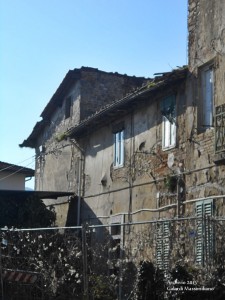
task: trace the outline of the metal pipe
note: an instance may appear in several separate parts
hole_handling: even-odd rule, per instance
[[[110,190],[106,192],[102,192],[97,194],[93,194],[85,196],[86,200],[88,198],[97,197],[103,195],[108,194],[125,190],[130,188],[129,185],[128,186],[116,189]],[[141,183],[137,184],[134,184],[134,182],[132,188],[143,186],[154,183],[162,181],[166,178],[167,178],[165,175],[164,177],[156,178],[156,179]],[[189,170],[182,172],[178,175],[189,175],[196,172],[204,170],[211,168],[216,167],[215,165],[209,165],[209,166],[197,169]],[[177,174],[173,175],[176,176],[176,175]]]
[[[206,197],[191,199],[193,200],[187,200],[182,202],[183,204],[190,203],[194,202],[201,201],[209,199],[216,199],[225,197],[225,195],[215,195],[213,196],[214,195]]]
[[[4,300],[4,289],[3,276],[2,261],[2,250],[1,245],[2,247],[1,243],[2,245],[2,235],[0,235],[0,269],[1,285],[1,296],[2,300]]]
[[[19,229],[15,228],[16,229],[1,228],[0,230],[5,231],[21,232],[24,231],[36,231],[53,230],[70,229],[80,229],[83,227],[81,226],[71,226],[67,227],[63,226],[65,227],[54,227],[38,228],[17,228]]]
[[[172,204],[155,209],[148,209],[148,208],[137,210],[131,213],[134,214],[145,211],[148,212],[157,212],[165,209],[168,208],[176,207],[177,205],[177,203],[173,203],[175,204]],[[216,196],[212,196],[201,198],[192,199],[192,200],[183,201],[182,204],[186,204],[209,199],[217,199],[225,197],[225,195],[218,195]],[[115,216],[125,214],[123,215],[128,215],[128,213],[124,212],[120,212],[122,213],[118,213],[110,216]],[[98,216],[95,218],[111,218],[108,216]]]
[[[77,226],[81,225],[80,224],[80,217],[81,195],[81,187],[82,179],[81,181],[82,173],[82,161],[83,161],[85,156],[84,155],[84,150],[78,143],[75,139],[71,139],[70,137],[70,142],[77,148],[80,153],[79,163],[78,178],[78,198],[77,215]]]
[[[80,224],[80,219],[81,203],[81,184],[82,168],[82,158],[79,158],[79,163],[78,178],[78,198],[77,213],[77,226],[81,225]]]
[[[199,217],[193,216],[195,217],[185,217],[179,218],[161,219],[153,220],[149,221],[145,221],[128,223],[122,223],[120,224],[121,226],[132,225],[151,224],[152,223],[170,221],[176,221],[187,220],[200,219],[203,217]],[[68,227],[56,227],[38,228],[31,228],[15,229],[9,230],[11,229],[1,228],[0,230],[5,231],[17,232],[24,231],[34,231],[49,230],[53,230],[72,229],[82,229],[82,226],[72,226]],[[117,226],[119,225],[115,223],[114,223],[115,224],[111,224],[93,225],[88,225],[88,228],[110,227]],[[219,220],[225,220],[225,218],[223,219],[217,219]]]

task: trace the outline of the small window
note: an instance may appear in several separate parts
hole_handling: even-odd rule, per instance
[[[199,126],[201,130],[204,130],[213,126],[213,65],[208,65],[201,69],[200,70],[200,104],[198,108],[199,110]]]
[[[121,256],[122,252],[121,251],[123,247],[123,230],[124,216],[122,215],[119,215],[115,216],[111,216],[111,221],[110,219],[111,227],[110,225],[111,242],[111,248],[110,257],[108,257],[112,260],[117,260],[122,257]],[[114,271],[116,270],[114,267]]]
[[[162,118],[162,145],[163,149],[168,149],[176,146],[176,117],[175,100],[175,96],[170,96],[165,98],[161,101],[161,112],[163,117]]]
[[[71,116],[71,108],[72,100],[71,102],[72,98],[70,97],[69,96],[66,100],[65,105],[65,119],[72,117]]]
[[[114,166],[116,167],[120,167],[124,165],[124,130],[122,130],[115,133],[114,134]]]
[[[110,233],[112,237],[112,239],[123,239],[123,227],[124,226],[120,225],[124,223],[124,220],[123,215],[120,215],[116,216],[111,216],[110,224],[113,226],[110,226]]]
[[[121,234],[121,223],[112,223],[111,230],[111,235],[114,235],[112,236],[116,235],[120,236]]]

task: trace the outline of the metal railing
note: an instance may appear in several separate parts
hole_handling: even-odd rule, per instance
[[[218,153],[225,150],[225,104],[218,106],[215,109],[215,152]]]
[[[225,218],[191,217],[145,221],[121,224],[120,237],[113,239],[109,232],[109,226],[118,226],[118,224],[106,225],[102,224],[96,225],[88,225],[73,227],[30,229],[1,229],[1,268],[0,272],[1,278],[1,299],[20,299],[15,296],[21,294],[24,300],[81,299],[98,299],[99,295],[104,299],[104,295],[109,299],[137,299],[137,293],[140,293],[140,265],[143,261],[151,263],[154,267],[155,272],[160,271],[164,273],[162,291],[155,287],[154,294],[166,297],[165,286],[169,280],[172,271],[178,264],[189,271],[194,270],[192,276],[197,275],[200,285],[205,284],[219,266],[225,266],[225,254],[224,250],[225,238]],[[38,274],[35,283],[24,283],[18,279],[18,269],[23,273]],[[7,270],[11,270],[13,274],[4,275]],[[203,278],[198,277],[204,273]]]

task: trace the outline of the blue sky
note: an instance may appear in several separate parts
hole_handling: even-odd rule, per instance
[[[34,168],[34,150],[26,148],[20,149],[18,145],[29,136],[43,109],[60,84],[68,70],[85,66],[93,67],[106,71],[139,76],[152,77],[154,73],[169,71],[176,67],[187,64],[187,0],[63,0],[0,0],[0,140],[0,160],[28,167]],[[26,185],[32,187],[33,181]]]

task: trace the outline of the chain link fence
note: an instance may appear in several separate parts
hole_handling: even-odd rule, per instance
[[[32,300],[73,299],[102,299],[107,300],[120,299],[190,299],[190,295],[198,299],[207,293],[213,293],[215,299],[218,288],[222,296],[221,288],[225,282],[225,247],[225,219],[221,218],[201,217],[202,218],[190,217],[175,219],[165,219],[152,221],[105,225],[85,225],[81,227],[29,229],[1,229],[0,265],[1,285],[1,299]]]

